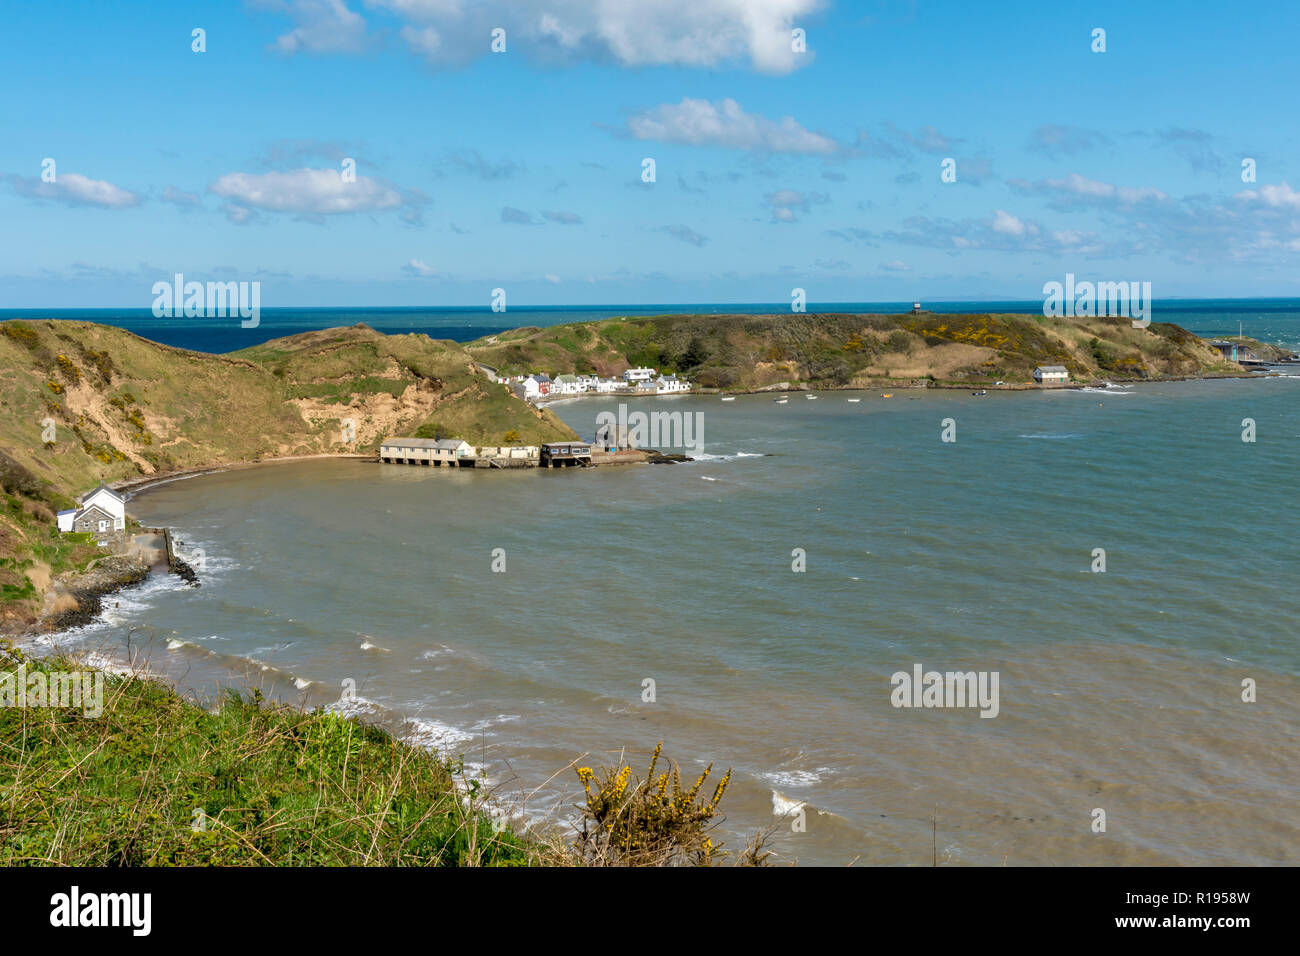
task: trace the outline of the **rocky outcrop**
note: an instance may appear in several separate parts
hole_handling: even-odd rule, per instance
[[[100,558],[91,569],[57,579],[47,594],[46,610],[37,624],[41,630],[56,631],[91,623],[102,611],[104,597],[144,581],[149,573],[149,567],[137,558],[119,555]]]

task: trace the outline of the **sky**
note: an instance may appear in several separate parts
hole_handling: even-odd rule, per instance
[[[188,281],[260,281],[262,306],[487,306],[498,287],[510,305],[786,302],[797,287],[815,302],[1041,298],[1043,284],[1071,274],[1098,281],[1150,281],[1155,298],[1300,296],[1300,126],[1294,70],[1300,3],[958,2],[869,0],[277,0],[25,4],[4,0],[0,38],[0,308],[151,307],[153,284],[181,272]]]

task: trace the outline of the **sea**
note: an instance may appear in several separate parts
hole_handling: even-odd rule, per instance
[[[204,698],[230,685],[374,720],[417,745],[462,758],[519,826],[567,833],[583,791],[572,768],[629,762],[641,774],[658,742],[689,782],[711,764],[710,781],[733,769],[714,842],[735,853],[762,831],[776,862],[806,865],[1294,865],[1300,862],[1300,650],[1297,639],[1300,513],[1291,498],[1300,457],[1300,376],[1284,367],[1275,376],[976,395],[963,391],[905,389],[750,395],[626,399],[627,410],[696,416],[704,444],[689,463],[588,469],[489,471],[421,468],[348,460],[304,460],[201,475],[157,484],[130,497],[128,510],[147,525],[170,525],[203,584],[195,589],[166,574],[109,598],[100,621],[36,641],[119,665],[128,658]],[[428,310],[305,311],[262,319],[266,334],[363,321],[384,331],[503,328],[502,316]],[[1300,304],[1283,310],[1258,300],[1167,317],[1202,335],[1245,333],[1271,342],[1300,340]],[[981,674],[997,706],[902,706],[899,675]],[[584,437],[619,398],[574,398],[551,407]],[[576,320],[588,310],[511,312],[509,325]],[[122,315],[117,323],[165,341],[143,318]],[[200,349],[208,333],[199,328],[171,343]],[[986,311],[1001,304],[964,303],[959,311]]]

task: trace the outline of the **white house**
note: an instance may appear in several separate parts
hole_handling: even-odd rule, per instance
[[[517,396],[527,401],[532,401],[538,398],[541,394],[540,387],[536,379],[530,376],[514,383],[512,388]]]
[[[655,382],[658,394],[671,394],[689,391],[690,387],[689,383],[673,375],[661,376]]]
[[[57,515],[57,525],[60,532],[87,532],[100,535],[125,531],[125,498],[101,482],[98,487],[82,495],[77,508],[59,511]]]
[[[1033,374],[1035,382],[1042,384],[1059,384],[1068,382],[1069,378],[1068,370],[1063,366],[1055,365],[1053,366],[1040,366],[1035,368]]]
[[[610,393],[615,392],[625,387],[625,382],[620,379],[610,378],[603,378],[597,380],[594,390],[599,393]]]
[[[551,390],[551,394],[578,394],[587,392],[587,384],[576,375],[562,374],[555,377]]]
[[[634,384],[640,382],[646,382],[652,380],[656,374],[656,370],[652,368],[639,367],[625,370],[622,374],[624,382],[630,384]]]

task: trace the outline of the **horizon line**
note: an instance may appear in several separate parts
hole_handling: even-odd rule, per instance
[[[402,311],[456,311],[506,315],[513,311],[629,309],[644,310],[648,309],[747,306],[788,309],[790,303],[783,301],[701,301],[697,302],[617,303],[518,304],[509,306],[506,310],[494,313],[490,305],[382,305],[370,304],[322,305],[282,305],[261,307],[261,313],[291,310],[339,311],[362,309]],[[804,311],[815,311],[812,306],[842,306],[913,304],[975,303],[1041,305],[1042,298],[954,297],[927,299],[893,299],[809,301]],[[0,306],[0,314],[46,309],[60,311],[103,312],[137,311],[151,313],[151,306],[94,306],[41,305],[37,306]],[[1153,304],[1160,302],[1246,302],[1269,301],[1300,302],[1300,296],[1170,296],[1152,299]]]

